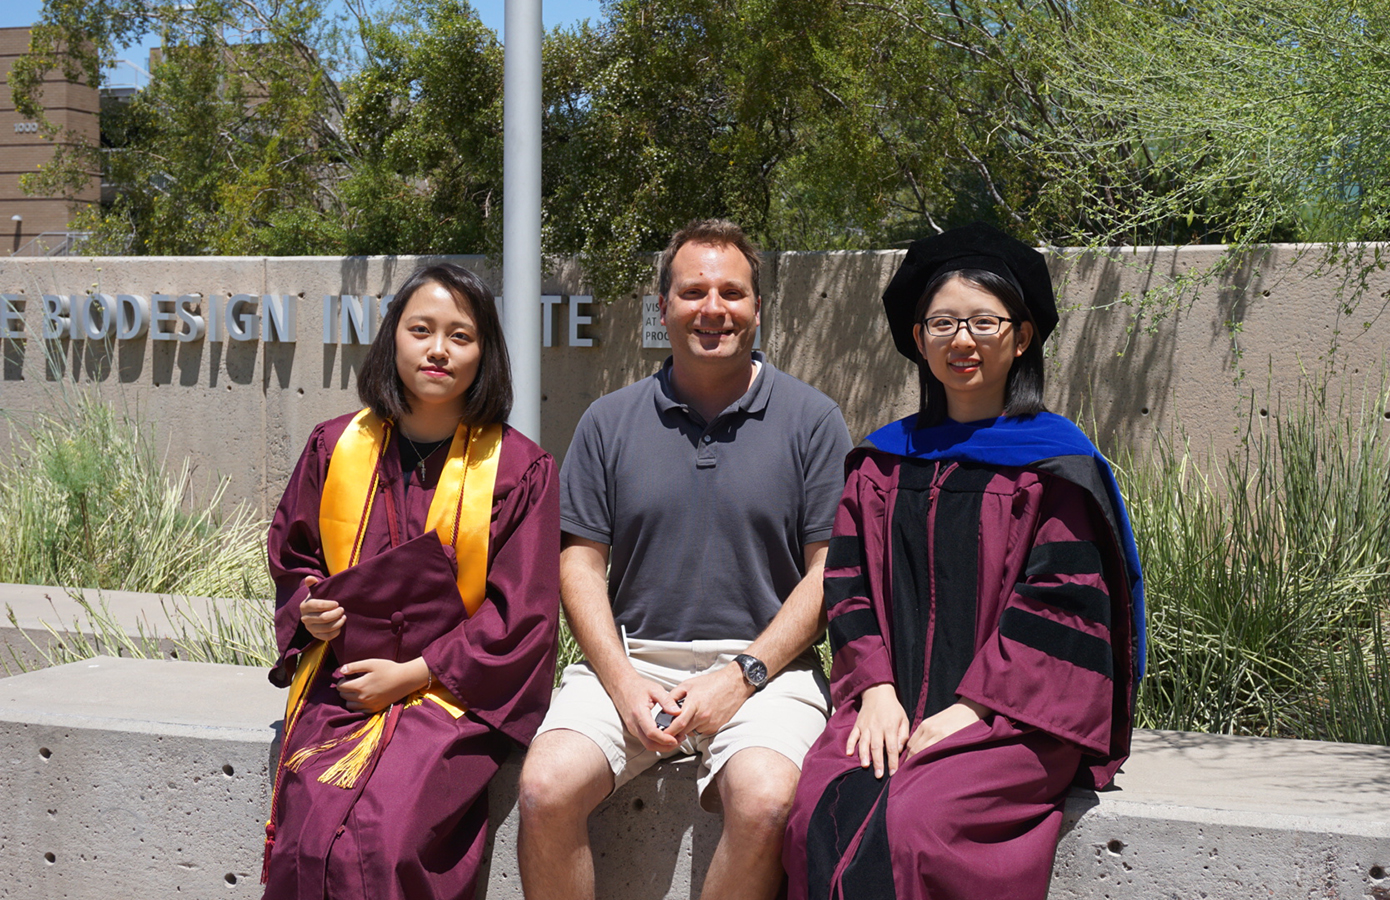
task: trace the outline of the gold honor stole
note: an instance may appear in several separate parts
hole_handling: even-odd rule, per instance
[[[484,600],[492,500],[499,461],[502,427],[499,423],[473,428],[458,426],[427,514],[426,531],[435,531],[443,544],[454,546],[457,562],[457,586],[468,614],[473,615]],[[390,444],[392,426],[365,409],[356,415],[334,447],[322,492],[319,517],[320,538],[329,574],[336,574],[359,562],[363,539],[379,483],[381,457]],[[284,763],[295,772],[311,757],[344,744],[354,744],[350,751],[319,777],[318,781],[351,789],[381,743],[389,708],[374,714],[349,735],[299,750]],[[284,731],[286,741],[325,656],[328,643],[316,640],[302,655],[288,694]],[[415,692],[402,701],[402,709],[430,699],[458,719],[465,711],[437,680],[428,689]]]

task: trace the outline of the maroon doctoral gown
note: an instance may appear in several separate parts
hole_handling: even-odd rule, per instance
[[[468,709],[459,719],[429,699],[403,708],[383,749],[350,790],[317,779],[343,752],[327,752],[311,759],[298,772],[282,767],[275,813],[275,842],[268,861],[267,898],[370,898],[378,900],[472,897],[487,829],[486,786],[515,742],[528,745],[548,705],[553,678],[558,619],[558,480],[554,459],[518,432],[504,427],[491,510],[485,599],[477,611],[434,639],[421,653],[435,678]],[[319,504],[331,454],[351,415],[320,424],[313,432],[274,517],[269,536],[270,567],[277,589],[275,624],[281,657],[271,674],[272,682],[288,686],[302,650],[313,642],[298,618],[305,576],[328,577],[319,535]],[[415,474],[405,480],[394,442],[382,458],[381,484],[361,541],[363,561],[392,549],[390,517],[397,517],[397,546],[421,535],[446,453],[437,453],[428,461],[424,488]],[[334,686],[338,662],[330,650],[291,732],[285,755],[326,737],[349,735],[367,716],[349,711]],[[407,585],[417,573],[402,570],[394,575]]]
[[[836,711],[806,757],[783,848],[791,899],[904,900],[1042,900],[1046,895],[1066,794],[1073,782],[1098,788],[1109,782],[1128,751],[1132,693],[1131,620],[1124,564],[1115,536],[1093,495],[1071,481],[1045,471],[947,460],[924,460],[864,449],[854,452],[828,555],[824,588],[833,658],[831,681]],[[966,697],[995,712],[906,760],[895,774],[878,779],[844,751],[866,687],[892,683],[914,729],[925,718]]]

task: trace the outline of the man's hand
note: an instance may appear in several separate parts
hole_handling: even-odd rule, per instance
[[[962,700],[923,720],[913,732],[907,743],[906,756],[910,756],[933,745],[969,725],[981,720],[992,712],[988,708],[969,700]]]
[[[886,770],[890,775],[896,773],[903,747],[909,736],[909,718],[897,698],[893,684],[884,683],[875,685],[864,690],[860,698],[860,709],[848,739],[845,752],[847,756],[858,755],[861,767],[866,769],[872,764],[875,777],[881,778]]]
[[[755,691],[744,679],[741,667],[736,663],[730,663],[722,668],[693,677],[677,685],[670,693],[674,702],[681,703],[680,714],[667,729],[666,734],[681,738],[690,733],[713,735],[734,716],[742,705]]]
[[[337,637],[341,632],[346,620],[345,610],[335,601],[307,597],[300,604],[301,622],[315,640],[330,641]],[[313,576],[306,576],[303,581],[304,587],[311,587],[320,580]]]
[[[382,659],[368,659],[345,664],[338,670],[344,678],[339,682],[337,689],[351,711],[375,713],[426,685],[428,676],[418,677],[415,665]]]
[[[641,676],[629,666],[630,674],[610,694],[627,730],[639,740],[647,750],[661,752],[673,750],[679,743],[679,738],[671,733],[670,727],[664,731],[657,727],[654,718],[654,708],[658,707],[674,716],[681,711],[670,693],[663,689],[660,685]]]

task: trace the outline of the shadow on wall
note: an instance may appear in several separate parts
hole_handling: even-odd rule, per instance
[[[1061,308],[1060,324],[1051,339],[1047,370],[1049,408],[1078,422],[1108,455],[1121,447],[1132,447],[1138,436],[1150,434],[1160,418],[1164,400],[1174,387],[1173,362],[1177,352],[1177,323],[1170,317],[1152,316],[1137,300],[1175,275],[1175,259],[1161,260],[1158,251],[1152,249],[1130,261],[1110,255],[1084,254],[1069,258],[1055,256],[1050,260]],[[1089,298],[1087,307],[1067,298]]]
[[[916,369],[895,350],[881,307],[881,296],[904,254],[904,250],[854,253],[786,253],[776,256],[774,295],[764,306],[763,321],[769,359],[780,368],[821,390],[839,403],[855,442],[884,424],[915,412],[918,401]]]
[[[1178,249],[1167,247],[1115,254],[1082,253],[1053,257],[1052,264],[1062,309],[1061,322],[1052,341],[1048,372],[1050,408],[1077,421],[1108,455],[1124,449],[1140,450],[1156,435],[1190,427],[1221,440],[1219,420],[1231,420],[1230,434],[1241,431],[1238,411],[1231,406],[1231,390],[1243,376],[1238,338],[1255,296],[1264,295],[1262,268],[1272,265],[1277,254],[1270,247],[1255,251],[1233,262],[1214,282],[1197,288],[1197,295],[1212,298],[1201,304],[1190,291],[1171,295],[1174,283],[1193,272],[1192,260]],[[1188,409],[1189,421],[1183,421],[1176,410]],[[1213,259],[1202,259],[1201,266],[1213,266]],[[1086,299],[1068,304],[1068,297]]]

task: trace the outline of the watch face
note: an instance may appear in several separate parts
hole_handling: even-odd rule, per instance
[[[742,667],[745,679],[753,686],[759,686],[767,680],[767,669],[765,664],[754,657],[746,655],[741,655],[737,658]]]

